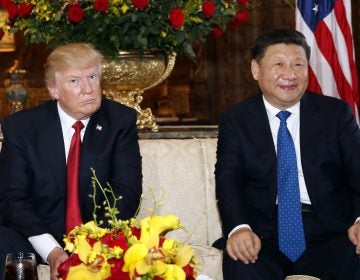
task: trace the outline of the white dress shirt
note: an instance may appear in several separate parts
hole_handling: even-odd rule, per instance
[[[287,118],[287,127],[293,139],[294,143],[297,161],[298,177],[299,181],[300,197],[302,203],[311,204],[305,183],[303,171],[301,162],[300,143],[300,101],[291,107],[286,109],[288,111],[292,114]],[[271,130],[275,151],[277,151],[277,137],[278,131],[280,124],[280,119],[275,115],[281,111],[269,103],[263,96],[263,99],[265,106]],[[236,227],[229,233],[228,237],[237,230],[244,227],[250,228],[249,224],[243,224]]]
[[[36,252],[41,256],[44,261],[46,261],[49,254],[54,248],[59,247],[61,248],[60,244],[57,242],[53,236],[47,233],[43,234],[29,237],[28,239],[31,244]],[[62,128],[62,133],[64,141],[66,162],[67,160],[68,154],[72,137],[75,131],[71,126],[77,121],[65,113],[60,106],[58,102],[57,106],[61,124]],[[89,118],[85,120],[81,120],[85,126],[81,131],[81,140],[83,139],[86,128],[89,121]]]

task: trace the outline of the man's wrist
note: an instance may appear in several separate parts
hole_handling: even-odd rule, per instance
[[[51,257],[52,256],[55,254],[64,252],[63,248],[61,247],[57,247],[59,246],[55,247],[52,249],[47,257],[47,262],[49,262],[49,260]]]
[[[237,226],[228,234],[228,238],[230,238],[230,236],[238,230],[243,228],[247,228],[251,230],[251,228],[249,224],[242,224]]]

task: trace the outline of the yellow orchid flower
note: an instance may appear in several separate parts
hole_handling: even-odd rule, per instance
[[[84,234],[86,234],[90,233],[90,236],[93,238],[99,238],[103,237],[107,232],[108,234],[108,229],[104,228],[101,228],[96,225],[94,221],[91,221],[80,227],[84,229]]]
[[[180,219],[173,215],[168,215],[166,216],[151,216],[141,220],[140,222],[141,232],[140,241],[146,243],[148,239],[152,236],[158,236],[165,232],[166,231],[178,228],[180,227]]]
[[[111,276],[111,268],[110,264],[107,263],[102,266],[100,270],[95,270],[88,266],[84,264],[81,264],[76,266],[70,267],[68,274],[66,279],[69,280],[90,280],[88,279],[95,280],[101,280],[106,279]]]
[[[179,267],[183,267],[187,265],[191,260],[194,254],[193,249],[191,246],[185,245],[184,246],[177,248],[177,254],[176,252],[175,262]]]
[[[166,273],[167,269],[167,264],[162,261],[155,261],[153,265],[155,272],[156,270],[156,275],[159,276],[164,275]]]
[[[88,279],[96,280],[100,280],[104,279],[100,271],[94,271],[90,269],[89,268],[89,267],[84,264],[82,264],[75,266],[71,267],[69,271],[67,276],[67,280],[90,280]]]
[[[142,243],[137,243],[139,244],[135,244],[129,248],[126,252],[124,256],[124,265],[122,270],[125,272],[129,272],[132,278],[135,274],[136,267],[139,262],[143,262],[145,258],[148,254],[148,248]],[[140,270],[144,270],[141,265],[140,266]]]
[[[177,242],[173,239],[166,239],[163,243],[162,248],[165,250],[170,250],[174,248],[176,243]]]
[[[165,273],[166,269],[166,265],[161,261],[165,259],[165,256],[162,250],[158,248],[159,240],[159,236],[152,236],[148,238],[147,243],[140,242],[136,244],[129,248],[125,254],[124,259],[125,264],[123,270],[125,272],[130,272],[130,275],[134,275],[136,270],[139,275],[144,275],[150,272],[150,269],[156,275],[161,275]]]
[[[166,280],[184,280],[186,279],[186,275],[184,271],[180,266],[168,264],[167,267],[167,269],[165,273],[164,278]]]
[[[165,240],[162,248],[159,248],[159,236],[166,231],[180,227],[180,221],[176,216],[172,215],[166,216],[150,216],[140,221],[141,231],[140,241],[128,249],[124,256],[124,263],[123,272],[130,272],[130,275],[134,276],[136,271],[139,275],[144,275],[150,272],[162,277],[167,277],[174,280],[181,279],[185,279],[185,274],[182,269],[183,266],[189,263],[192,257],[192,250],[190,246],[184,246],[176,248],[178,246],[175,240]],[[177,264],[167,264],[165,259],[171,255],[173,256],[169,258],[173,259]]]

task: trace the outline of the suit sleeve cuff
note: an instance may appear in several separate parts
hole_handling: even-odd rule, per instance
[[[231,231],[228,235],[228,237],[229,239],[231,235],[239,229],[243,228],[247,228],[251,230],[251,227],[247,224],[242,224],[237,226],[232,230]]]

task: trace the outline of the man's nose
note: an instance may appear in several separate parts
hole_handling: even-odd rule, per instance
[[[285,68],[283,74],[283,78],[291,80],[295,79],[296,77],[297,76],[295,71],[292,66],[289,66]]]
[[[91,84],[89,80],[88,79],[84,79],[83,82],[82,87],[82,91],[85,93],[91,93]]]

